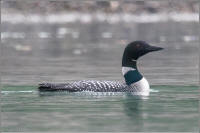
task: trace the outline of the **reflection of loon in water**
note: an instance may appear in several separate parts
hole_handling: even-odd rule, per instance
[[[128,118],[128,119],[125,124],[126,128],[126,132],[132,132],[130,131],[140,132],[144,132],[144,122],[145,116],[148,116],[148,112],[146,110],[144,113],[144,106],[143,108],[144,100],[145,99],[141,99],[139,98],[138,100],[138,97],[133,97],[130,95],[128,95],[123,101],[123,106],[124,112]]]
[[[149,86],[148,82],[138,71],[136,62],[138,58],[148,53],[153,51],[157,51],[163,49],[163,48],[152,46],[143,41],[135,41],[129,44],[128,44],[124,51],[123,57],[122,60],[122,73],[125,79],[126,83],[123,83],[111,81],[100,81],[86,80],[78,81],[71,83],[58,84],[46,83],[39,84],[39,90],[42,91],[61,91],[78,92],[83,91],[104,92],[128,92],[145,95],[149,95]]]

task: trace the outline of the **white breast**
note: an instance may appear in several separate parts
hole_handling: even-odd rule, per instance
[[[143,77],[141,80],[130,85],[133,93],[139,95],[145,96],[149,96],[150,88],[148,81]]]

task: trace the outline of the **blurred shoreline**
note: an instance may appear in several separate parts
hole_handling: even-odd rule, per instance
[[[2,1],[1,16],[2,22],[15,23],[71,23],[78,22],[83,23],[98,22],[119,23],[121,22],[130,23],[134,22],[139,23],[151,23],[171,21],[180,22],[199,22],[199,5],[198,1],[186,1],[182,2],[174,1],[117,1],[85,1],[81,2],[73,1],[60,1],[56,2],[50,1],[33,1],[29,2],[25,1]]]
[[[128,13],[135,14],[137,15],[146,13],[150,14],[167,13],[171,12],[184,13],[199,13],[199,1],[195,0],[185,1],[182,2],[173,0],[171,1],[3,1],[2,4],[2,10],[4,14],[4,12],[13,13],[36,13],[43,14],[65,12],[67,11],[72,12],[77,11],[83,13],[92,13],[96,12],[113,13]]]

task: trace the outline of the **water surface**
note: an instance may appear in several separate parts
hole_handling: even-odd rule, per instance
[[[86,131],[124,131],[134,132],[141,131],[145,132],[158,131],[172,132],[174,131],[181,132],[188,131],[186,132],[198,131],[198,87],[194,86],[155,86],[151,86],[151,92],[149,97],[139,97],[127,95],[124,93],[81,93],[53,92],[39,93],[36,86],[4,86],[2,92],[2,131],[22,131],[26,132],[31,131],[66,131],[70,132],[74,131],[78,131],[82,132]]]

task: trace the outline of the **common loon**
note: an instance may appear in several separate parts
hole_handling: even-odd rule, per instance
[[[150,89],[148,81],[141,75],[137,68],[137,62],[138,58],[150,52],[162,50],[163,48],[155,46],[150,45],[144,41],[134,41],[127,45],[124,51],[122,59],[122,73],[125,79],[125,83],[123,83],[112,81],[104,81],[86,80],[76,81],[72,83],[56,84],[49,83],[45,83],[39,84],[39,88],[37,88],[41,91],[60,91],[77,92],[83,91],[104,92],[127,92],[136,93],[144,95],[149,95],[149,91]]]

